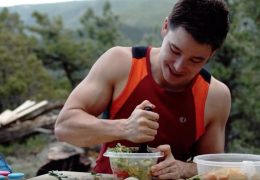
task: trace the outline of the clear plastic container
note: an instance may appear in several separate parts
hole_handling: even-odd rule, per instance
[[[238,177],[242,180],[244,176],[245,177],[244,179],[260,180],[260,155],[247,154],[227,153],[221,153],[217,154],[211,154],[199,155],[194,157],[194,161],[197,165],[198,173],[200,175],[211,175],[220,176],[224,176],[235,179]]]
[[[113,172],[113,174],[115,174],[119,180],[124,179],[130,177],[134,177],[140,180],[147,180],[152,179],[152,177],[150,173],[150,168],[157,163],[158,159],[159,158],[163,156],[161,152],[155,151],[154,151],[150,153],[128,153],[116,152],[112,152],[108,150],[104,154],[104,156],[109,157],[111,168]]]

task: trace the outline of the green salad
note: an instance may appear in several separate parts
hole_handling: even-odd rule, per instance
[[[134,150],[137,148],[128,147],[124,146],[119,143],[117,143],[117,145],[113,148],[108,148],[109,151],[113,152],[128,153],[136,153],[137,151],[138,150]]]
[[[108,151],[113,153],[116,156],[110,156],[110,163],[114,174],[116,174],[119,179],[124,179],[128,177],[134,177],[139,179],[140,180],[147,180],[152,179],[152,177],[150,171],[150,167],[155,164],[156,164],[158,157],[148,156],[134,156],[136,155],[131,156],[131,153],[137,153],[139,148],[135,148],[123,146],[121,144],[117,144],[114,148],[109,148]],[[125,156],[125,153],[130,153],[130,155]]]

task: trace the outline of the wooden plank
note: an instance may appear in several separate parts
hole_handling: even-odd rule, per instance
[[[0,128],[2,124],[3,125],[5,123],[6,119],[9,119],[13,114],[14,113],[10,110],[8,109],[4,111],[3,111],[0,116]]]
[[[32,106],[37,102],[34,101],[28,100],[26,101],[22,104],[19,106],[14,110],[13,111],[8,109],[3,112],[2,113],[0,116],[0,125],[4,125],[8,124],[8,123],[10,119],[14,119],[16,118],[16,114]]]
[[[14,113],[18,113],[36,104],[36,102],[34,101],[28,100],[26,101],[14,110],[13,111]]]
[[[42,101],[36,104],[29,107],[28,105],[24,106],[23,107],[24,108],[18,108],[20,112],[13,114],[10,118],[6,119],[3,122],[2,120],[2,125],[6,125],[13,122],[14,121],[34,111],[48,104],[48,102],[49,101],[45,100],[43,101]],[[24,109],[26,106],[27,108],[28,109]],[[25,110],[21,111],[20,111],[21,110],[23,109]]]
[[[45,100],[43,101],[42,101],[34,105],[19,113],[17,113],[17,118],[20,118],[38,109],[48,104],[48,102],[49,101]]]

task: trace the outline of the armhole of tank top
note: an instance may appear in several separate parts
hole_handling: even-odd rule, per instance
[[[206,80],[201,76],[203,75],[199,75],[197,81],[196,85],[192,88],[194,94],[196,94],[195,98],[196,110],[196,140],[197,140],[202,136],[205,131],[205,109],[206,101],[208,93],[210,82],[211,81]],[[204,91],[201,91],[202,90]]]
[[[150,60],[151,51],[152,47],[149,46],[147,49],[146,58],[146,63],[147,69],[148,77],[152,79],[153,82],[153,80],[151,70],[151,58]]]
[[[122,90],[116,98],[112,101],[110,109],[110,113],[109,113],[111,118],[113,118],[113,117],[119,109],[121,106],[121,100],[123,96],[127,90],[129,82],[130,82],[132,77],[131,74],[133,73],[134,65],[133,56],[131,59],[131,67],[129,72],[127,81]]]
[[[145,72],[139,72],[142,76],[136,76],[139,78],[136,78],[135,73],[140,69],[144,69],[139,67],[141,66],[136,64],[141,63],[146,66],[147,63],[145,62],[147,61],[146,56],[143,57],[138,59],[132,56],[131,61],[131,68],[128,77],[128,79],[124,87],[120,93],[115,99],[112,103],[110,109],[110,117],[113,118],[131,94],[131,93],[136,86],[139,81],[147,74],[147,67],[145,68]]]

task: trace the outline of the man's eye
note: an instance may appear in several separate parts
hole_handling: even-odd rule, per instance
[[[200,59],[199,59],[191,59],[191,62],[196,63],[200,63],[204,61]]]
[[[172,53],[176,55],[180,55],[181,53],[177,51],[172,50]]]

